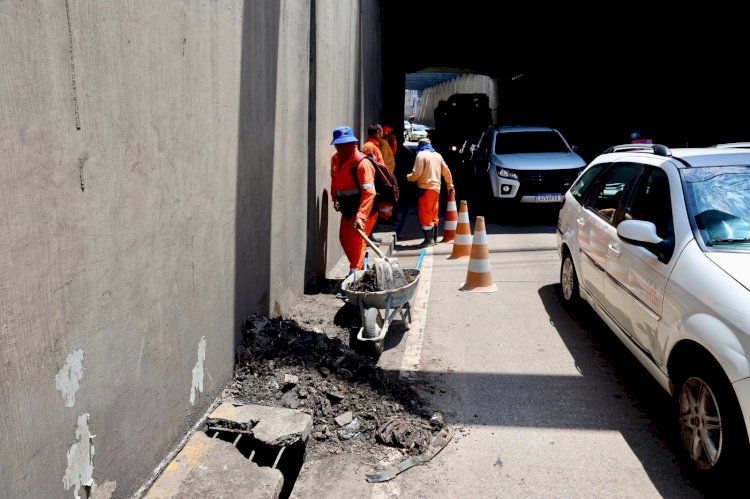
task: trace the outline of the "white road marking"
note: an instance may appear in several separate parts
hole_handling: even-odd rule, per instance
[[[419,371],[420,365],[421,352],[426,324],[427,308],[430,290],[430,284],[432,269],[433,255],[432,248],[428,248],[422,261],[420,269],[420,281],[411,306],[411,317],[412,321],[409,330],[406,335],[406,344],[400,370],[400,378],[413,379]]]

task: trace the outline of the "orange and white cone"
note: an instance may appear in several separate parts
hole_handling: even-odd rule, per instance
[[[468,209],[468,205],[466,200],[460,200],[456,232],[454,238],[452,252],[448,259],[468,259],[471,254],[472,240],[470,223]]]
[[[484,220],[484,216],[477,216],[473,241],[466,280],[460,289],[464,291],[481,292],[492,292],[497,291],[497,287],[493,281],[491,270],[489,250]]]
[[[459,217],[456,204],[455,193],[451,190],[448,196],[443,233],[442,243],[453,242],[455,236]]]

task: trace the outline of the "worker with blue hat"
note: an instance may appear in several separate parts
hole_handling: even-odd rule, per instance
[[[331,143],[337,151],[331,156],[331,186],[330,190],[334,208],[342,214],[339,229],[339,241],[349,261],[350,273],[363,269],[366,246],[366,242],[356,230],[361,230],[366,234],[370,233],[377,219],[377,211],[373,209],[376,194],[374,180],[375,171],[371,161],[361,161],[368,156],[358,150],[358,139],[351,128],[345,125],[334,129]]]

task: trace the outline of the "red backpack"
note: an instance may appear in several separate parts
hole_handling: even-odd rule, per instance
[[[386,166],[378,162],[370,155],[366,155],[363,159],[368,159],[373,165],[375,170],[374,181],[376,193],[376,197],[373,207],[373,212],[377,210],[379,218],[386,220],[390,219],[393,213],[393,209],[399,197],[398,183],[394,173],[389,170]],[[352,167],[352,173],[355,179],[355,183],[359,186],[359,182],[356,175],[356,169],[359,164],[359,162]]]

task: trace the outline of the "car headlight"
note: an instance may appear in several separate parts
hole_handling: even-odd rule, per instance
[[[499,166],[496,166],[496,173],[498,177],[512,179],[517,181],[518,179],[518,175],[515,171],[506,169]]]

